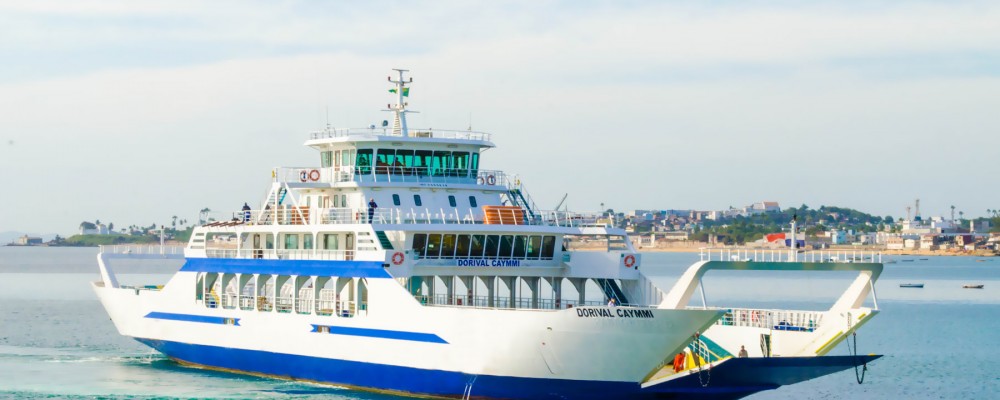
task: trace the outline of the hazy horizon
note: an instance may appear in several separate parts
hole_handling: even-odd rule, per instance
[[[803,204],[847,207],[882,216],[903,217],[915,198],[920,198],[922,216],[950,215],[952,204],[970,218],[985,216],[987,209],[1000,209],[998,174],[1000,87],[1000,5],[989,2],[820,2],[804,4],[763,2],[489,3],[437,2],[420,7],[393,3],[232,2],[14,1],[0,4],[0,106],[0,165],[5,196],[0,206],[0,231],[71,234],[84,219],[127,225],[169,224],[173,214],[193,222],[202,208],[226,212],[262,200],[274,167],[318,165],[319,155],[302,145],[309,132],[325,127],[362,127],[388,118],[380,110],[391,100],[385,78],[392,68],[409,68],[413,77],[410,127],[480,130],[492,133],[496,149],[485,152],[481,168],[518,173],[539,207],[552,208],[566,192],[571,210],[683,209],[717,210],[776,200],[785,208]]]

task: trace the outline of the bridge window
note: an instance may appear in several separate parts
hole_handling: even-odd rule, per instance
[[[493,258],[497,257],[500,245],[500,241],[499,236],[495,235],[488,235],[486,238],[486,249],[483,257],[489,258]]]
[[[332,151],[325,151],[320,153],[321,155],[321,166],[325,168],[327,167],[331,167],[332,165],[332,157],[333,159]]]
[[[554,236],[545,236],[542,242],[541,255],[542,259],[552,259],[554,254],[555,238]]]
[[[476,197],[474,196],[469,196],[469,201],[470,207],[474,208],[478,207]]]
[[[542,236],[530,236],[527,245],[527,258],[532,259],[536,259],[540,257],[540,249],[542,241]]]
[[[455,250],[455,245],[456,235],[452,234],[446,234],[442,236],[442,241],[441,252],[440,257],[449,259],[454,258]]]
[[[521,259],[525,258],[526,254],[526,236],[520,235],[516,235],[514,239],[513,258],[517,259]]]
[[[429,258],[437,258],[440,256],[441,240],[441,235],[437,234],[429,234],[428,237],[428,242],[426,250],[425,256]]]
[[[451,207],[457,207],[457,202],[455,196],[451,195],[448,196],[449,203]]]
[[[470,249],[469,243],[470,241],[470,235],[458,235],[456,242],[456,249],[455,258],[468,258]]]
[[[470,255],[469,253],[470,258],[482,258],[484,253],[486,237],[485,235],[472,235],[471,238]]]
[[[470,167],[469,165],[470,171],[470,176],[474,177],[478,175],[478,173],[479,153],[472,153],[471,156]]]
[[[536,259],[548,260],[553,258],[556,240],[556,236],[503,235],[431,234],[417,233],[413,235],[412,250],[421,258],[439,259],[465,258]]]
[[[373,149],[358,149],[357,152],[355,167],[355,173],[362,174],[370,174],[372,165],[373,157]]]
[[[513,246],[513,242],[514,240],[512,235],[503,235],[501,237],[498,258],[507,258],[511,257]]]
[[[416,254],[420,257],[424,257],[426,252],[425,252],[427,241],[427,235],[419,233],[418,234],[414,234],[413,239],[412,248]]]
[[[400,196],[398,194],[394,194],[392,195],[393,203],[396,206],[400,206],[401,204]]]

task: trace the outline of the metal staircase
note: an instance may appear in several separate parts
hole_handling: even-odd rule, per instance
[[[391,242],[388,238],[384,231],[375,231],[377,237],[381,245],[384,250],[392,250],[394,249]]]
[[[595,279],[595,280],[601,288],[607,298],[611,299],[611,298],[615,299],[618,305],[628,305],[628,300],[624,293],[618,285],[617,282],[611,279]]]
[[[514,177],[516,181],[512,182],[505,177],[504,182],[507,188],[507,192],[504,194],[507,202],[511,205],[520,207],[526,210],[524,217],[526,223],[537,220],[539,217],[536,213],[537,207],[523,185],[518,178]]]

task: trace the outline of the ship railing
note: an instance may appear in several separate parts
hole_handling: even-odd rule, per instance
[[[239,298],[239,308],[242,310],[255,310],[255,300],[256,302],[255,296],[249,295],[240,295]]]
[[[401,137],[401,135],[394,133],[391,127],[379,127],[375,128],[329,128],[319,131],[310,132],[309,136],[311,140],[323,139],[340,138],[355,136],[371,137],[378,136],[388,136]],[[468,130],[464,131],[458,130],[424,129],[409,129],[409,136],[419,138],[452,139],[466,140],[487,141],[491,141],[491,134],[482,132]]]
[[[206,249],[206,257],[211,258],[261,259],[279,259],[302,260],[354,260],[355,250],[331,250],[309,249],[297,249],[299,250],[288,249]]]
[[[277,296],[275,303],[275,310],[280,313],[291,313],[293,308],[293,304],[294,304],[292,296]]]
[[[815,330],[821,325],[824,313],[820,311],[785,310],[736,308],[709,308],[727,311],[716,323],[718,325],[760,328],[774,330],[799,331],[811,332]],[[701,307],[687,307],[693,309],[704,309]]]
[[[503,189],[507,178],[505,171],[495,170],[481,170],[461,168],[409,167],[387,164],[377,164],[373,166],[343,166],[321,167],[279,167],[274,169],[275,178],[276,182],[299,183],[324,183],[328,184],[349,182],[378,183],[410,183],[433,184],[473,184],[481,186],[493,186]]]
[[[166,245],[162,246],[158,244],[122,244],[120,245],[100,245],[98,250],[102,253],[112,254],[141,255],[162,255],[164,254],[179,255],[184,255],[184,246],[170,246]]]
[[[341,317],[353,317],[358,310],[359,305],[361,311],[366,310],[366,302],[357,302],[350,300],[340,300],[318,299],[316,302],[316,315],[329,316],[335,315]]]
[[[508,296],[496,297],[491,300],[489,296],[480,296],[436,294],[432,296],[422,295],[414,295],[415,299],[423,305],[432,306],[445,306],[499,309],[553,310],[557,310],[583,306],[604,306],[607,302],[595,301],[587,301],[581,302],[573,300],[547,299],[535,299],[528,297],[516,297],[512,299]]]
[[[882,263],[882,253],[875,251],[849,250],[810,250],[800,249],[796,250],[786,249],[768,249],[746,248],[700,248],[699,255],[701,261],[770,262],[847,263]]]
[[[227,309],[236,309],[239,302],[238,299],[238,295],[229,293],[224,293],[220,295],[221,303],[222,308]]]
[[[273,298],[266,296],[258,296],[256,302],[258,312],[259,311],[269,312],[274,309],[274,305]]]
[[[312,314],[313,299],[309,298],[300,298],[296,299],[295,306],[296,313],[301,314]]]

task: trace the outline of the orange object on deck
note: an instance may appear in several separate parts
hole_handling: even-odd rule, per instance
[[[515,206],[496,206],[484,205],[483,207],[485,224],[518,225],[523,225],[525,222],[524,215],[524,211],[521,207]]]

